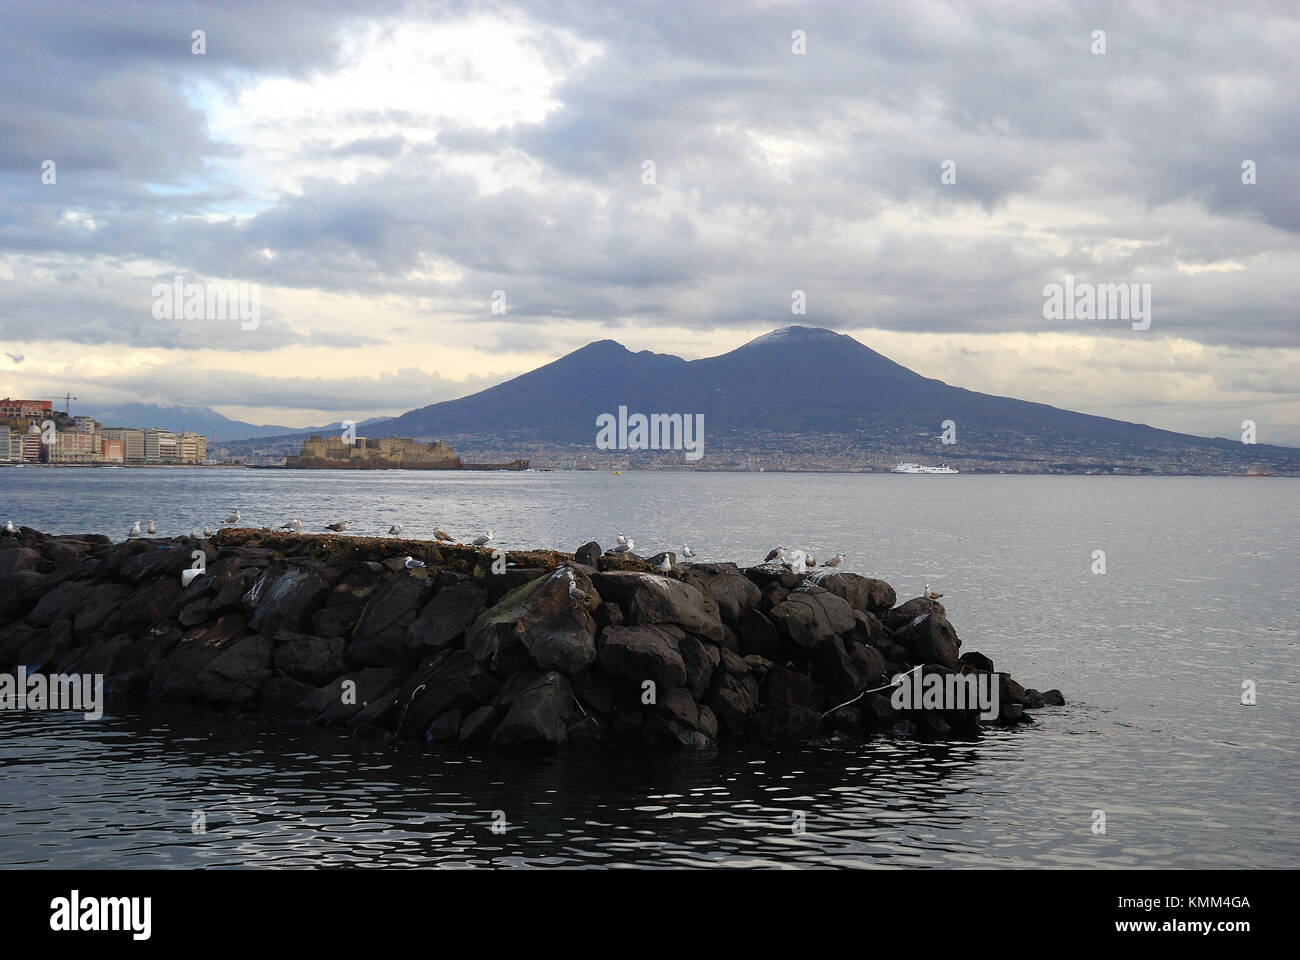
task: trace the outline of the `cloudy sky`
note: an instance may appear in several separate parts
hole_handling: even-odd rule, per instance
[[[92,407],[131,401],[207,405],[238,419],[301,425],[387,414],[470,393],[600,338],[692,358],[714,355],[791,321],[836,328],[917,371],[957,385],[1202,434],[1238,437],[1243,418],[1258,422],[1260,442],[1300,443],[1300,15],[1293,3],[784,3],[317,3],[0,0],[0,394],[46,397],[71,391]],[[1127,319],[1044,320],[1044,285],[1074,282],[1151,284],[1151,329],[1135,332]],[[258,285],[261,325],[244,331],[238,319],[156,319],[154,288],[179,274],[189,282]],[[807,315],[791,315],[793,290],[806,292]]]

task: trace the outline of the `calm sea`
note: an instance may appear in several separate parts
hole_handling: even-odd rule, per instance
[[[211,714],[110,716],[92,723],[71,715],[0,714],[0,864],[72,867],[219,866],[896,866],[1293,867],[1300,859],[1300,693],[1296,665],[1300,612],[1296,549],[1300,480],[1270,479],[607,473],[462,474],[22,468],[0,470],[4,519],[54,532],[101,532],[120,539],[137,518],[171,535],[213,525],[234,507],[257,526],[301,518],[307,531],[346,518],[358,533],[378,533],[401,521],[408,536],[429,536],[436,525],[466,538],[493,527],[502,546],[573,548],[592,538],[608,546],[621,531],[646,555],[688,542],[701,558],[753,562],[778,543],[826,557],[843,551],[848,569],[888,580],[904,598],[937,588],[967,650],[980,650],[1027,686],[1062,689],[1069,705],[1037,712],[1038,725],[987,733],[975,742],[932,743],[884,740],[652,756],[574,754],[540,759],[502,758],[455,749],[390,751],[331,732]],[[1256,683],[1257,705],[1240,703],[1245,680]],[[1106,574],[1092,573],[1097,550],[1105,551]]]

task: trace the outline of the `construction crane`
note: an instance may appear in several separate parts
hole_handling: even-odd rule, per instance
[[[70,404],[71,400],[80,398],[73,396],[69,393],[65,395],[65,415],[70,416]]]

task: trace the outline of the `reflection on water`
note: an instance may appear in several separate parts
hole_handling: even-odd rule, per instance
[[[0,865],[82,866],[663,866],[683,865],[1292,867],[1300,857],[1296,748],[1300,697],[1295,670],[1300,602],[1293,554],[1299,504],[1294,481],[1086,478],[715,475],[303,476],[267,471],[27,471],[5,471],[15,521],[53,530],[125,533],[122,517],[156,519],[163,533],[191,527],[237,505],[260,522],[300,515],[308,525],[345,517],[363,529],[402,520],[410,532],[444,523],[461,533],[495,525],[506,544],[568,546],[622,530],[657,548],[689,542],[701,555],[754,560],[778,541],[847,556],[849,569],[890,579],[906,598],[928,580],[941,592],[966,649],[979,649],[1030,687],[1061,687],[1070,703],[1037,713],[1038,725],[957,742],[833,742],[667,755],[576,752],[538,760],[386,746],[326,731],[217,714],[116,716],[90,723],[77,715],[0,714]],[[1242,707],[1239,686],[1248,677],[1259,684],[1259,705]],[[1090,574],[1092,550],[1107,550],[1108,575]],[[1093,810],[1106,812],[1107,834],[1092,834]],[[191,832],[196,810],[206,817],[206,833]],[[508,829],[493,833],[493,812],[503,812]]]

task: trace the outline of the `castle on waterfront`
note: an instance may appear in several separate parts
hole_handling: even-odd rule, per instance
[[[452,447],[442,441],[419,443],[409,438],[356,438],[350,443],[335,435],[325,439],[318,435],[313,435],[304,442],[301,454],[285,457],[285,467],[301,469],[489,469],[522,470],[528,467],[528,460],[516,460],[506,464],[466,464],[458,457]]]

